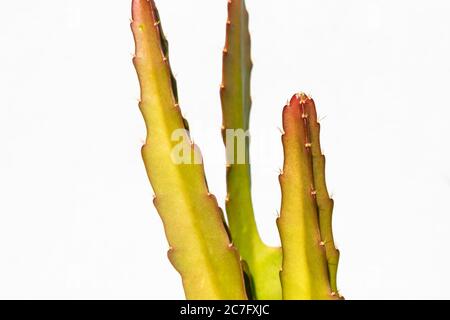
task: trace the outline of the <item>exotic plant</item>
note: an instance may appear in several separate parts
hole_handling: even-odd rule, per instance
[[[188,125],[180,111],[175,80],[170,68],[168,48],[154,0],[132,0],[132,26],[136,47],[133,61],[137,71],[141,92],[140,106],[147,128],[147,137],[142,153],[148,176],[154,191],[154,204],[162,219],[170,248],[168,256],[172,264],[181,275],[187,299],[340,299],[336,283],[336,277],[339,254],[334,245],[331,220],[333,203],[328,194],[325,182],[325,160],[319,144],[319,127],[313,100],[305,94],[295,94],[283,110],[283,128],[284,166],[279,178],[282,191],[281,213],[277,221],[282,247],[278,248],[267,247],[258,234],[252,206],[248,135],[244,135],[244,148],[238,148],[239,143],[233,143],[240,137],[236,132],[248,132],[251,102],[250,93],[250,75],[252,67],[247,12],[244,0],[228,0],[228,17],[226,25],[226,43],[223,52],[223,79],[220,91],[223,115],[222,132],[227,151],[227,189],[226,206],[227,223],[214,196],[209,192],[198,147],[190,139]]]

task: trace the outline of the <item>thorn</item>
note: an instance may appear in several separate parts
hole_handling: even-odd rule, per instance
[[[233,166],[230,164],[226,164],[226,168],[231,168]]]
[[[154,25],[155,27],[159,25],[161,22],[162,21],[158,21],[154,23]]]
[[[179,108],[179,104],[177,103],[175,103],[174,106],[175,108]]]
[[[207,192],[208,197],[210,197],[212,194],[209,192]]]
[[[155,194],[153,196],[153,200],[155,200],[157,198]]]
[[[234,247],[233,243],[229,243],[228,246],[229,248],[233,248]]]
[[[327,118],[328,115],[327,115],[320,117],[318,120],[318,122],[320,122]]]
[[[320,241],[319,245],[323,247],[325,246],[326,242],[324,241]]]
[[[285,133],[285,132],[282,128],[278,127],[277,128],[280,132],[283,136]]]
[[[304,113],[302,113],[302,119],[308,119],[308,114]]]
[[[228,49],[226,48],[224,48],[223,51],[224,54],[227,54],[228,53]]]
[[[232,2],[232,0],[228,0],[228,3],[231,4]]]
[[[312,147],[312,143],[308,142],[306,143],[305,144],[306,149],[307,148],[311,148]]]
[[[316,190],[312,190],[311,193],[312,196],[316,196],[317,195],[317,191]]]
[[[337,294],[337,293],[333,291],[332,293],[331,291],[331,296],[336,296]]]
[[[278,171],[280,175],[283,175],[284,173],[283,169],[279,169]]]
[[[229,194],[228,193],[225,199],[225,202],[229,202],[230,200]]]
[[[231,25],[231,21],[229,20],[227,20],[227,25]],[[230,2],[229,1],[229,3],[230,3]]]
[[[297,99],[299,99],[301,104],[304,104],[307,100],[311,100],[310,96],[304,93],[297,93],[296,95]]]
[[[225,87],[226,86],[222,83],[221,82],[220,88],[223,90]]]
[[[167,60],[168,60],[166,56],[163,57],[163,62],[167,62]]]
[[[279,210],[276,210],[276,214],[277,218],[280,218],[280,214]]]

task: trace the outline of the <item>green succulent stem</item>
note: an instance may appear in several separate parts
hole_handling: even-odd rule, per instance
[[[298,94],[293,96],[283,111],[283,127],[285,132],[282,137],[284,152],[284,162],[283,171],[279,177],[282,190],[282,199],[281,212],[278,222],[283,251],[283,262],[281,276],[281,281],[283,289],[283,299],[338,299],[339,295],[336,289],[335,268],[337,266],[336,253],[331,233],[331,215],[332,203],[324,186],[324,164],[323,157],[320,152],[318,124],[313,100],[304,94]]]
[[[226,133],[239,131],[245,134],[244,161],[239,162],[238,157],[228,158],[227,171],[227,187],[226,210],[232,239],[239,251],[242,258],[248,266],[252,287],[252,293],[255,299],[281,299],[281,287],[279,279],[279,273],[281,266],[281,249],[266,246],[261,239],[257,229],[252,202],[251,189],[251,174],[249,150],[249,138],[248,133],[251,104],[250,87],[250,79],[252,67],[251,54],[251,43],[249,31],[249,19],[244,0],[229,0],[228,5],[228,14],[226,34],[226,42],[223,52],[223,78],[220,92],[222,105],[223,117],[222,133],[225,144],[230,147],[230,138],[235,140],[235,137]],[[240,151],[236,145],[233,150],[233,154]]]
[[[163,35],[158,14],[153,0],[133,0],[131,25],[136,43],[136,51],[133,61],[137,71],[141,89],[140,109],[144,118],[147,129],[146,142],[142,149],[142,154],[149,179],[155,193],[154,203],[161,217],[170,246],[169,259],[181,275],[187,299],[246,299],[243,275],[239,255],[231,243],[224,226],[223,215],[214,196],[209,193],[199,150],[191,141],[177,101],[176,87],[169,63],[167,43]],[[181,150],[188,154],[182,155],[190,161],[180,163],[175,160],[179,154],[174,152],[180,145],[180,139],[183,143]],[[173,134],[177,132],[177,140],[173,139]]]

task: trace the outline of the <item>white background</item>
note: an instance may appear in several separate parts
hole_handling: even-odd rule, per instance
[[[267,243],[278,244],[274,220],[281,200],[277,177],[282,162],[282,151],[280,139],[281,111],[286,100],[297,91],[305,91],[315,98],[322,120],[322,141],[327,160],[328,185],[336,201],[334,224],[336,241],[342,252],[338,285],[348,299],[450,298],[450,154],[449,150],[450,80],[450,2],[443,0],[420,1],[248,0],[253,40],[253,108],[252,112],[254,199],[259,226]],[[138,83],[131,61],[134,46],[129,26],[130,1],[82,0],[0,1],[0,298],[109,298],[168,299],[184,297],[179,277],[166,259],[167,246],[160,220],[151,202],[152,194],[139,154],[146,131],[137,106]],[[171,62],[179,84],[181,106],[192,127],[192,135],[203,151],[210,188],[222,205],[225,196],[224,153],[220,136],[221,114],[218,94],[221,77],[221,52],[224,41],[226,0],[158,0],[162,21],[171,45]]]

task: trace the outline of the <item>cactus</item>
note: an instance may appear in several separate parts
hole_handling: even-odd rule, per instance
[[[260,299],[281,299],[281,286],[278,273],[281,266],[281,248],[270,248],[263,243],[258,233],[254,216],[251,197],[251,185],[249,151],[249,140],[246,136],[243,163],[239,163],[235,156],[234,147],[231,153],[232,159],[227,159],[227,186],[226,209],[231,235],[234,243],[237,247],[242,258],[248,266],[251,279],[253,297]],[[220,90],[223,114],[222,134],[225,144],[230,137],[226,137],[228,132],[234,133],[236,129],[248,133],[251,102],[250,93],[250,75],[252,67],[250,52],[250,36],[248,28],[248,15],[244,1],[228,1],[228,17],[226,27],[226,41],[223,53],[223,78]]]
[[[178,104],[175,86],[169,64],[167,43],[164,38],[157,11],[153,0],[133,0],[133,20],[131,24],[136,44],[134,61],[141,87],[140,109],[143,115],[147,128],[146,142],[142,149],[142,154],[150,181],[155,192],[154,203],[163,220],[166,233],[170,246],[169,259],[181,275],[186,293],[187,299],[245,299],[246,295],[239,257],[237,252],[230,243],[224,224],[223,216],[215,198],[208,191],[202,164],[176,164],[173,160],[173,150],[177,143],[171,140],[173,132],[181,132],[183,140],[190,141],[185,123]],[[194,159],[200,158],[199,149],[192,143],[188,150]]]
[[[337,297],[336,280],[337,265],[339,254],[335,247],[331,229],[331,215],[333,203],[329,196],[325,185],[324,172],[324,158],[320,151],[319,130],[315,108],[313,100],[304,94],[295,94],[283,111],[283,127],[285,132],[282,137],[284,149],[284,163],[283,170],[279,177],[282,193],[281,213],[277,222],[281,237],[283,256],[281,279],[284,299],[325,299]]]
[[[170,248],[168,253],[169,259],[181,276],[187,299],[340,299],[336,283],[337,268],[339,253],[335,248],[331,226],[333,203],[328,194],[325,182],[325,160],[321,152],[319,137],[320,130],[313,100],[304,94],[295,94],[283,110],[283,129],[284,167],[279,179],[282,191],[281,213],[277,223],[281,240],[281,248],[272,248],[263,243],[258,233],[253,210],[251,194],[251,179],[248,135],[244,135],[244,147],[240,155],[236,132],[248,133],[251,103],[250,88],[251,61],[247,11],[244,0],[228,0],[228,11],[226,41],[223,53],[223,78],[220,90],[223,116],[222,133],[227,152],[227,190],[226,205],[227,222],[215,198],[208,190],[200,150],[190,139],[188,123],[182,116],[178,100],[176,82],[170,68],[168,46],[154,0],[132,0],[132,26],[136,47],[133,60],[139,79],[141,94],[139,106],[147,128],[147,137],[141,153],[154,194],[154,204],[162,220]]]

